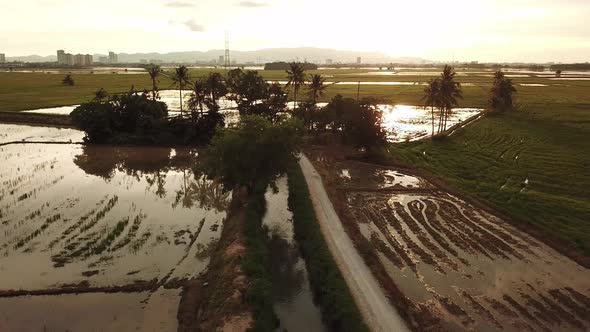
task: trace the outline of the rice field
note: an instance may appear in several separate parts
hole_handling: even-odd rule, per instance
[[[0,288],[0,325],[5,331],[37,327],[52,330],[86,330],[91,327],[106,330],[131,330],[146,325],[159,331],[176,330],[176,314],[183,285],[201,274],[207,268],[210,247],[219,238],[229,199],[219,185],[194,174],[192,168],[197,161],[198,151],[189,149],[62,145],[17,142],[0,147],[0,256],[1,283]],[[43,139],[75,139],[79,133],[62,132],[58,129],[21,126],[18,131],[37,142]],[[99,323],[67,320],[69,308],[86,305],[100,313],[92,319],[106,318]],[[39,312],[34,325],[26,321],[32,317],[23,307],[36,308]],[[123,315],[123,306],[129,306],[130,314]]]
[[[388,279],[393,282],[410,303],[406,309],[420,327],[427,330],[472,331],[584,331],[590,328],[590,283],[590,271],[502,219],[456,197],[424,179],[403,171],[346,160],[334,159],[315,149],[311,154],[315,165],[323,170],[324,182],[329,184],[334,202],[342,198],[339,213],[351,236],[360,247],[365,242],[369,243]],[[400,294],[391,293],[393,299]]]

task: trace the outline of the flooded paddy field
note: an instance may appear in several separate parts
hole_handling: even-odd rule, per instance
[[[367,241],[378,257],[379,263],[386,276],[410,302],[408,309],[426,330],[441,331],[585,331],[590,329],[590,271],[504,220],[447,192],[424,179],[404,171],[351,161],[328,156],[320,150],[313,150],[308,154],[321,173],[333,196],[338,195],[333,201],[341,200],[339,213],[353,239]]]
[[[139,330],[169,331],[176,330],[176,315],[183,285],[189,280],[196,278],[206,269],[209,259],[209,249],[219,237],[229,198],[219,185],[194,175],[192,168],[197,162],[198,151],[187,149],[61,145],[53,144],[18,144],[0,145],[0,183],[0,272],[2,276],[0,287],[0,330],[19,331],[40,325],[39,330],[87,330],[93,328],[100,330]],[[70,318],[72,313],[87,307],[91,309],[89,317],[79,321]]]
[[[84,136],[83,132],[73,129],[36,126],[17,125],[7,124],[0,124],[0,146],[12,142],[74,142],[72,143],[82,142]]]
[[[381,104],[377,106],[383,115],[383,125],[388,133],[388,139],[392,142],[402,142],[408,140],[412,141],[422,139],[430,136],[431,132],[431,118],[430,109],[418,106]],[[472,108],[454,108],[448,120],[448,127],[458,124],[483,111],[482,109]],[[236,103],[223,98],[220,103],[221,111],[225,116],[225,120],[226,124],[232,124],[239,121],[239,115]],[[180,110],[180,96],[177,90],[160,91],[161,100],[167,104],[171,113],[176,115]],[[62,107],[32,110],[24,111],[26,112],[46,114],[70,114],[78,105]],[[186,104],[190,97],[188,93],[183,95],[184,108],[186,111]],[[322,107],[327,105],[327,103],[318,103],[318,106]],[[295,106],[290,102],[287,106],[291,109]],[[438,113],[435,109],[435,121]]]
[[[292,214],[288,207],[288,193],[287,177],[281,177],[277,183],[277,193],[270,187],[265,196],[267,203],[267,211],[263,220],[263,225],[268,229],[270,260],[273,287],[274,303],[274,308],[280,322],[279,330],[294,331],[308,331],[321,332],[330,330],[323,323],[320,309],[314,302],[306,265],[294,236]]]

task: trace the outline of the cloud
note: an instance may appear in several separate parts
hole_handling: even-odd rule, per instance
[[[269,6],[268,3],[264,2],[246,1],[242,1],[238,3],[237,2],[237,6],[251,8],[256,8],[265,7]]]
[[[173,1],[165,4],[165,6],[169,7],[178,8],[194,7],[195,5],[194,3],[182,1]]]
[[[198,32],[202,32],[206,31],[206,27],[203,25],[199,24],[193,19],[183,22],[184,25],[188,27],[191,31]]]

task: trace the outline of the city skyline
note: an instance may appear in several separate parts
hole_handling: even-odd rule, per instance
[[[0,4],[0,18],[4,23],[0,29],[0,44],[7,56],[19,56],[33,54],[43,55],[54,54],[56,40],[60,41],[61,47],[93,54],[109,48],[125,53],[157,52],[161,53],[194,50],[223,49],[224,31],[229,29],[232,50],[246,51],[268,48],[297,47],[321,47],[357,51],[378,51],[394,57],[409,56],[442,61],[529,62],[585,62],[590,60],[590,27],[584,19],[590,14],[590,2],[583,0],[571,0],[564,4],[549,0],[484,0],[480,1],[454,0],[443,3],[432,0],[413,2],[366,0],[361,7],[356,3],[344,3],[328,0],[321,2],[306,0],[296,2],[285,0],[251,1],[194,1],[150,0],[147,5],[139,0],[122,2],[105,0],[103,6],[118,9],[99,15],[88,13],[88,1],[70,3],[63,0],[23,0],[18,2]],[[285,16],[304,17],[306,23],[294,27],[285,23]]]

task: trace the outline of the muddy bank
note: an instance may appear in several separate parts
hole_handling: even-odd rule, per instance
[[[40,114],[20,112],[0,112],[0,123],[14,124],[37,125],[47,126],[62,127],[73,127],[73,124],[70,115],[46,114]]]
[[[242,268],[242,260],[245,255],[246,247],[244,236],[246,215],[246,197],[243,193],[233,194],[232,202],[228,210],[228,214],[224,224],[222,233],[217,244],[211,254],[211,258],[207,271],[202,277],[190,284],[183,293],[178,315],[179,323],[179,331],[245,331],[253,322],[252,308],[244,302],[249,285],[248,280]]]
[[[590,271],[498,216],[451,193],[441,186],[409,172],[347,160],[341,155],[320,148],[308,150],[309,155],[320,172],[344,226],[373,272],[390,295],[390,300],[402,311],[415,330],[463,330],[550,331],[586,331],[590,326],[587,316],[590,311]],[[397,181],[390,179],[389,171],[399,172]],[[414,177],[415,181],[409,181],[406,177]]]

